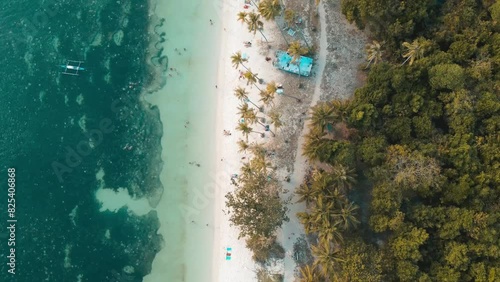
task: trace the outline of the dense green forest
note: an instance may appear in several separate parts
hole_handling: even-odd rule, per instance
[[[307,205],[307,211],[298,215],[313,242],[314,262],[301,268],[301,281],[500,281],[500,25],[500,0],[421,0],[409,1],[387,0],[342,0],[342,11],[349,21],[366,30],[372,39],[367,48],[367,63],[362,67],[367,75],[364,86],[356,90],[351,100],[323,102],[312,109],[310,132],[306,137],[304,152],[315,167],[296,193]]]

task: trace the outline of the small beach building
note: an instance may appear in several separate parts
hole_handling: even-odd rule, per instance
[[[276,61],[274,62],[274,66],[279,69],[292,73],[298,74],[302,76],[310,76],[312,70],[313,60],[312,58],[302,56],[298,59],[293,62],[293,57],[288,54],[288,53],[284,51],[278,50],[276,53]]]

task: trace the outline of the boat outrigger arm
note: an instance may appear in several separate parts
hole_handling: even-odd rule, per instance
[[[66,64],[67,65],[61,65],[59,66],[65,70],[61,73],[63,74],[70,75],[79,75],[78,73],[79,71],[83,71],[86,69],[80,66],[85,62],[81,61],[78,61],[68,60]]]

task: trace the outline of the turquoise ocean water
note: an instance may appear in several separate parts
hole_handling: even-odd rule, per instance
[[[156,194],[162,189],[159,177],[161,166],[160,158],[162,127],[157,109],[141,102],[140,93],[156,80],[154,75],[167,67],[167,58],[161,56],[161,48],[153,49],[155,54],[146,52],[166,35],[148,34],[149,25],[161,25],[162,20],[149,16],[149,3],[144,0],[101,0],[97,1],[69,0],[2,0],[0,11],[0,91],[0,149],[0,227],[0,281],[52,282],[65,281],[140,281],[151,269],[152,262],[164,238],[157,234],[159,221],[155,211],[140,217],[123,209],[116,212],[100,212],[95,193],[104,180],[106,187],[126,187],[130,195],[141,197]],[[16,275],[9,274],[6,256],[9,254],[7,222],[7,168],[16,169],[16,231],[15,236]],[[79,76],[61,75],[59,66],[69,59],[83,61],[85,69]],[[100,171],[106,171],[102,181],[95,176]],[[152,55],[154,66],[144,64]]]

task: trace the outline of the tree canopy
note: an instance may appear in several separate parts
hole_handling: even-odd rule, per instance
[[[367,80],[342,107],[337,106],[341,101],[324,102],[312,108],[310,131],[305,137],[304,153],[307,158],[322,167],[297,189],[298,199],[307,203],[308,211],[298,215],[307,232],[316,234],[322,244],[314,247],[317,263],[304,270],[303,277],[321,274],[326,281],[500,281],[500,97],[500,1],[448,0],[444,1],[342,0],[342,9],[347,18],[362,28],[370,29],[374,38],[367,47]],[[350,189],[340,189],[341,185],[334,181],[335,170],[324,167],[343,167],[355,172],[357,182],[353,182]],[[349,225],[342,221],[349,217],[342,212],[354,214]]]

